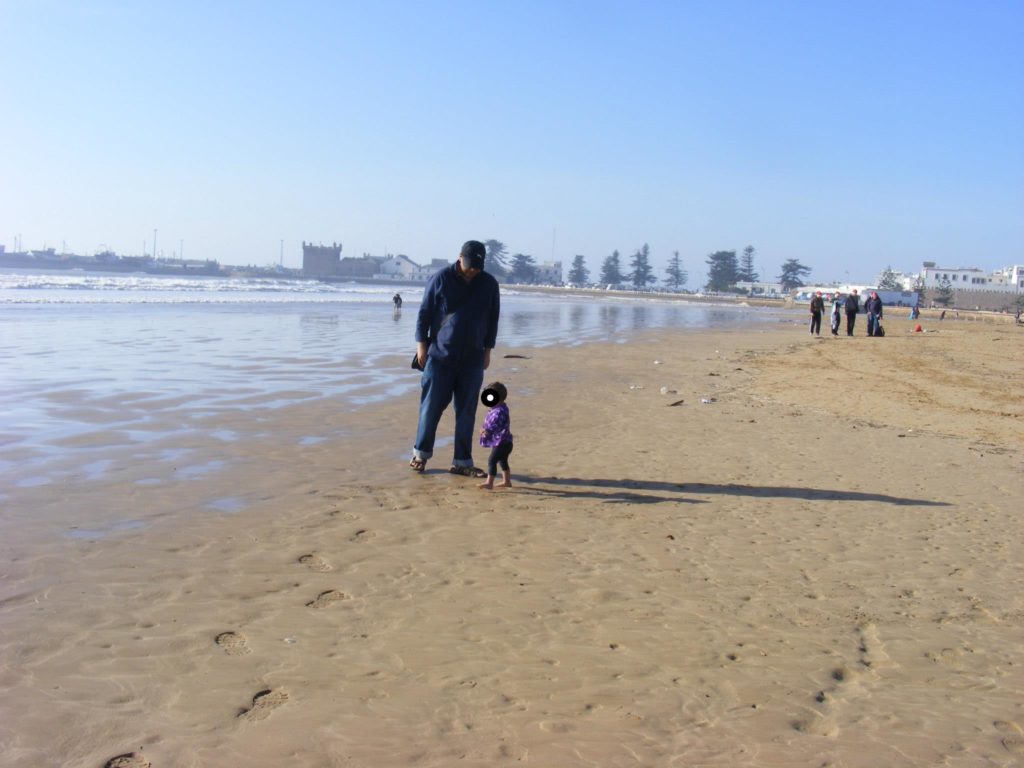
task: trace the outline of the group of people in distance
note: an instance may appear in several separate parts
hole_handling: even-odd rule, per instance
[[[838,336],[842,315],[845,311],[846,321],[846,335],[853,337],[857,315],[861,312],[859,292],[854,288],[844,301],[838,291],[832,295],[831,332],[833,336]],[[873,289],[864,303],[864,311],[867,316],[867,336],[878,337],[885,335],[881,323],[883,312],[883,302]],[[825,310],[825,299],[821,291],[817,291],[810,301],[810,335],[820,336],[821,321]]]

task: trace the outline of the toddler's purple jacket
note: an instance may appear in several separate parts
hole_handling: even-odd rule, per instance
[[[484,447],[493,447],[512,442],[513,437],[510,431],[510,419],[508,407],[505,403],[501,403],[489,411],[483,423],[483,432],[480,439],[480,445]]]

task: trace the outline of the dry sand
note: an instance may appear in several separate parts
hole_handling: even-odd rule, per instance
[[[7,491],[6,529],[0,614],[0,761],[3,766],[367,766],[1007,766],[1024,764],[1023,330],[1006,324],[935,323],[933,333],[911,334],[909,324],[893,319],[886,339],[811,339],[792,321],[744,332],[654,332],[627,346],[499,350],[490,374],[508,384],[515,442],[512,489],[481,491],[474,481],[447,475],[450,446],[442,446],[422,477],[405,467],[416,408],[413,398],[348,412],[333,400],[224,417],[224,430],[257,436],[199,447],[203,456],[171,483],[148,483],[148,467],[116,460],[99,479]],[[67,528],[84,515],[97,529],[68,539]],[[312,445],[301,439],[330,427],[346,433]]]

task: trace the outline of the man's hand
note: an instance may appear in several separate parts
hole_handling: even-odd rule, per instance
[[[427,358],[428,345],[424,342],[417,342],[417,347],[416,354],[417,360],[421,369],[425,367]]]

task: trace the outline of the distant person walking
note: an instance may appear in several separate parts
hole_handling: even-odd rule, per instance
[[[831,333],[834,336],[838,336],[842,313],[842,303],[839,291],[833,294],[833,301],[830,321]]]
[[[403,300],[400,293],[396,293],[392,299],[395,310],[401,310],[403,302]]]
[[[846,324],[847,336],[853,337],[854,333],[854,329],[857,315],[860,310],[860,302],[857,290],[853,289],[846,299],[844,305],[846,317]]]
[[[877,332],[880,330],[880,322],[883,316],[883,303],[876,291],[871,291],[869,296],[865,303],[865,309],[867,316],[867,335],[871,337],[882,334]]]
[[[463,244],[459,258],[455,263],[440,270],[430,279],[424,291],[416,322],[416,362],[422,370],[419,417],[412,458],[408,466],[421,473],[432,456],[438,423],[447,406],[454,401],[455,424],[454,455],[450,473],[483,478],[487,474],[473,465],[472,452],[477,401],[483,379],[483,371],[489,367],[491,351],[495,347],[500,309],[499,287],[496,278],[484,271],[485,245],[472,239]]]
[[[857,290],[855,287],[846,298],[846,304],[843,305],[846,310],[846,336],[853,336],[853,328],[857,323],[857,314],[860,310],[860,298],[857,294]]]
[[[502,468],[502,482],[499,487],[511,487],[511,476],[508,458],[513,449],[513,436],[510,430],[510,417],[507,403],[507,388],[500,382],[494,382],[485,387],[482,398],[491,409],[484,420],[480,434],[480,446],[492,448],[488,459],[487,478],[480,488],[493,489],[498,467]]]
[[[821,291],[817,291],[810,301],[810,331],[811,335],[815,335],[820,336],[821,321],[824,310],[824,302]]]

